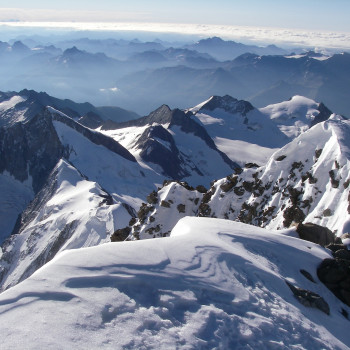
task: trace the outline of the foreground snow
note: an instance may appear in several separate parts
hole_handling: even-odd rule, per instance
[[[316,278],[315,269],[322,259],[329,257],[328,252],[319,246],[288,236],[292,231],[276,232],[225,220],[197,218],[184,218],[174,228],[170,238],[143,241],[105,244],[95,247],[62,252],[25,281],[0,295],[0,319],[2,339],[2,348],[23,349],[47,348],[52,349],[95,349],[99,348],[110,349],[126,348],[197,349],[205,348],[238,349],[346,349],[350,344],[346,331],[349,322],[340,314],[341,308],[350,311]],[[296,286],[313,291],[323,296],[330,306],[329,316],[316,309],[307,308],[299,304],[286,284],[285,279]],[[300,269],[307,269],[318,283],[313,283],[300,274]]]

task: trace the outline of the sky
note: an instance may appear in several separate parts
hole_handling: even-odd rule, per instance
[[[178,0],[174,1],[156,0],[73,0],[48,1],[44,0],[15,0],[9,1],[0,0],[0,21],[18,20],[23,21],[62,21],[105,22],[120,22],[185,23],[212,25],[251,26],[256,26],[314,30],[350,32],[350,23],[348,19],[350,12],[350,0],[344,0],[237,0]]]

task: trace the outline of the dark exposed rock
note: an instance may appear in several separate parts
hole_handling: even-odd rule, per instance
[[[128,237],[131,232],[131,227],[127,226],[127,227],[120,229],[116,230],[111,236],[111,242],[118,242],[123,241]]]
[[[293,223],[300,223],[305,219],[305,215],[304,212],[298,207],[296,206],[292,206],[285,209],[284,208],[283,215],[284,219],[283,223],[284,227],[291,227],[289,226]]]
[[[300,173],[303,170],[304,166],[302,162],[293,162],[291,168],[289,176],[289,178],[294,179],[296,177],[295,172],[295,170],[299,170]]]
[[[316,283],[314,279],[311,274],[307,271],[303,269],[301,269],[300,272],[305,277],[309,280],[314,283]]]
[[[302,180],[302,182],[304,182],[308,179],[310,184],[314,184],[317,183],[318,179],[314,177],[313,176],[310,172],[306,172],[306,174],[304,174],[301,176]]]
[[[240,213],[238,216],[239,221],[245,223],[249,224],[253,222],[252,221],[257,215],[256,206],[257,208],[258,203],[253,204],[255,205],[246,204],[248,203],[243,203]]]
[[[340,250],[346,249],[346,246],[343,244],[332,243],[326,246],[326,248],[332,251],[333,256],[336,251]]]
[[[232,114],[240,114],[244,116],[250,111],[254,109],[254,107],[249,102],[242,100],[238,100],[228,95],[224,95],[226,96],[212,96],[210,100],[204,105],[200,109],[212,111],[218,108],[222,109]]]
[[[154,210],[154,207],[150,205],[145,204],[147,203],[142,203],[142,204],[137,214],[138,218],[140,221],[140,223],[143,223],[145,220],[148,214],[149,213]]]
[[[141,150],[140,157],[147,162],[151,162],[160,166],[163,170],[164,175],[171,177],[173,179],[179,179],[191,175],[182,168],[182,161],[179,150],[177,148],[174,140],[171,134],[161,125],[157,125],[148,127],[139,138],[136,144],[136,147]]]
[[[47,113],[42,112],[34,117],[25,124],[18,123],[8,128],[0,128],[0,172],[7,171],[17,179],[22,182],[28,179],[28,176],[32,176],[33,182],[33,188],[36,193],[41,189],[51,172],[61,158],[68,158],[68,151],[61,143],[52,122],[51,116]]]
[[[286,155],[282,155],[278,157],[277,156],[276,161],[281,161],[285,159],[286,157]]]
[[[254,187],[254,182],[245,181],[244,180],[242,184],[244,189],[249,192],[252,192]]]
[[[185,213],[186,207],[184,204],[179,204],[177,207],[177,209],[179,212],[180,213]]]
[[[330,314],[330,309],[328,303],[319,295],[318,294],[311,291],[300,288],[293,286],[290,282],[286,281],[286,283],[293,293],[296,299],[303,305],[307,307],[311,307],[316,308],[320,310],[328,315]]]
[[[137,221],[138,220],[134,217],[132,217],[129,222],[129,226],[133,226]]]
[[[293,206],[296,206],[298,204],[300,196],[303,194],[303,189],[298,189],[291,187],[293,186],[288,186],[287,189],[289,193],[289,197],[291,202]]]
[[[90,111],[83,116],[84,117],[79,118],[78,122],[83,125],[89,128],[94,129],[95,129],[99,127],[103,124],[103,120],[98,114],[91,111]]]
[[[344,303],[350,306],[350,292],[349,290],[341,289],[340,291],[342,298],[344,301]]]
[[[255,163],[248,162],[250,163],[246,163],[244,166],[244,167],[249,169],[252,168],[257,168],[260,166]]]
[[[331,183],[333,188],[338,188],[339,186],[339,180],[336,179],[336,177],[335,170],[331,170],[329,171],[330,179]]]
[[[333,259],[329,258],[323,260],[319,267],[317,272],[319,278],[323,283],[328,284],[336,284],[344,280],[349,276],[350,270],[350,262],[344,260],[338,259]]]
[[[197,191],[201,193],[206,193],[207,191],[207,189],[202,185],[198,185],[196,188]]]
[[[231,190],[231,189],[237,185],[238,181],[238,176],[234,176],[232,177],[227,177],[227,179],[220,187],[223,192],[227,192]]]
[[[163,207],[168,208],[170,208],[171,205],[168,201],[162,200],[160,205]]]
[[[343,185],[344,189],[347,189],[348,188],[350,183],[350,179],[347,179],[344,183]]]
[[[336,238],[333,232],[328,229],[329,228],[324,227],[311,223],[299,223],[296,230],[298,234],[301,239],[305,240],[319,244],[324,247],[330,244],[330,243],[334,243],[336,242]]]
[[[343,308],[342,308],[340,313],[347,319],[349,319],[349,315],[347,311]]]
[[[211,209],[209,205],[205,203],[201,203],[199,207],[198,216],[201,217],[209,217],[211,213]]]
[[[157,204],[158,202],[158,193],[155,191],[151,192],[147,197],[147,202],[150,204]]]
[[[317,162],[323,150],[324,149],[319,149],[315,150],[315,164]]]
[[[312,127],[318,123],[328,120],[332,113],[325,105],[321,102],[317,108],[319,112],[312,121],[311,124]]]
[[[350,251],[347,249],[339,249],[341,250],[337,250],[334,254],[334,257],[337,258],[345,260],[349,260],[350,262]]]
[[[243,187],[241,186],[237,187],[234,188],[234,192],[237,196],[241,196],[244,195],[245,191]]]
[[[333,293],[336,296],[342,301],[350,307],[350,260],[345,260],[337,257],[334,259],[327,259],[323,260],[317,270],[317,274],[319,278]],[[335,252],[335,254],[342,251],[342,249]]]
[[[104,199],[100,202],[99,206],[106,205],[113,205],[114,203],[113,197],[110,194],[106,193],[107,194],[103,194],[99,195]]]
[[[331,209],[328,208],[323,211],[323,216],[326,217],[332,216],[332,212]]]

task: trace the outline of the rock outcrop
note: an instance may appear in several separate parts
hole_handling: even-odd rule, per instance
[[[332,244],[327,246],[332,252],[334,259],[329,258],[324,260],[317,269],[317,273],[320,280],[342,301],[350,307],[350,252],[345,245],[339,244]]]

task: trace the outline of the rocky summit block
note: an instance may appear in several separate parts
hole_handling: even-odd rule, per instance
[[[299,223],[296,228],[296,230],[300,238],[320,245],[324,247],[332,243],[341,243],[340,238],[336,237],[332,231],[325,227],[311,223]]]

